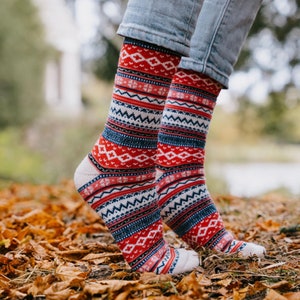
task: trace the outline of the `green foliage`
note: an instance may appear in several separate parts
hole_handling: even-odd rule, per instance
[[[36,123],[35,127],[24,129],[17,127],[7,127],[0,132],[0,156],[1,160],[0,167],[0,181],[25,182],[27,181],[35,183],[56,183],[65,178],[72,178],[75,170],[81,160],[91,148],[93,143],[99,135],[99,120],[96,127],[96,121],[91,123],[87,121],[79,120],[76,122],[69,122],[46,117]]]
[[[262,134],[273,138],[273,140],[281,142],[286,143],[300,144],[300,123],[299,119],[300,107],[300,98],[295,102],[291,105],[287,96],[285,92],[279,93],[270,93],[267,103],[263,106],[258,109],[259,117],[264,119],[262,130]]]
[[[266,104],[258,108],[258,117],[264,120],[262,127],[262,133],[268,136],[273,137],[279,140],[287,142],[291,139],[293,127],[293,120],[289,118],[285,118],[289,111],[285,101],[285,97],[283,93],[271,93],[268,98],[268,100]]]
[[[43,102],[42,97],[44,64],[46,56],[47,48],[44,42],[42,27],[35,8],[30,0],[1,0],[0,3],[0,102],[0,127],[12,125],[21,125],[29,122],[40,112]]]
[[[0,170],[0,180],[9,180],[20,181],[25,180],[36,181],[35,178],[39,178],[38,174],[40,174],[42,167],[42,156],[28,147],[22,143],[23,139],[23,134],[24,132],[20,129],[8,127],[0,132],[0,155],[1,159]]]
[[[104,49],[104,55],[101,56],[95,59],[94,64],[94,74],[100,79],[107,82],[111,81],[114,79],[116,70],[117,68],[118,58],[120,49],[109,39],[102,35],[101,40],[102,46]]]
[[[117,29],[124,13],[127,5],[128,0],[95,0],[98,2],[99,12],[99,20],[101,20],[99,26],[98,34],[93,42],[94,53],[94,57],[85,60],[85,66],[91,65],[93,67],[90,68],[97,78],[106,82],[110,82],[114,80],[116,70],[118,61],[119,53],[122,42],[122,38],[116,35]],[[110,12],[113,10],[113,13]]]
[[[300,42],[299,44],[300,34],[299,26],[300,22],[300,0],[285,0],[279,1],[265,0],[257,16],[249,34],[248,40],[244,47],[235,68],[243,70],[255,67],[259,69],[264,73],[270,77],[276,72],[284,67],[289,67],[291,72],[292,73],[296,66],[300,67]],[[257,53],[261,50],[267,51],[268,54],[273,63],[266,64],[262,59],[257,59]],[[289,84],[295,79],[291,78],[290,82],[287,82],[284,88],[288,88]]]
[[[300,125],[299,120],[300,104],[298,100],[292,105],[288,105],[288,98],[285,92],[271,92],[268,96],[265,103],[259,104],[253,102],[246,98],[241,100],[239,104],[238,119],[238,126],[241,134],[245,140],[247,137],[258,138],[267,138],[273,142],[290,143],[300,143],[300,132],[299,127]]]

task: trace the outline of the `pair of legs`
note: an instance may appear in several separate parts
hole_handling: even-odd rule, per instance
[[[175,274],[191,270],[199,264],[197,254],[194,250],[175,249],[167,244],[163,236],[163,221],[195,250],[204,247],[228,254],[239,253],[244,256],[255,255],[262,256],[265,249],[258,245],[237,240],[227,231],[206,187],[204,172],[205,144],[210,122],[217,97],[222,87],[227,87],[228,80],[245,38],[254,19],[261,1],[221,0],[198,1],[192,0],[146,1],[130,0],[122,23],[117,32],[125,38],[121,51],[109,114],[104,130],[90,152],[79,165],[75,173],[75,184],[83,198],[100,214],[120,248],[124,257],[133,270]]]

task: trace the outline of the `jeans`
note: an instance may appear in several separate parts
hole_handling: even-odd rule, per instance
[[[261,4],[262,0],[129,0],[127,8],[118,30],[118,34],[161,46],[172,50],[182,55],[179,67],[203,73],[214,79],[223,85],[224,89],[228,87],[229,77],[237,60],[241,49]]]

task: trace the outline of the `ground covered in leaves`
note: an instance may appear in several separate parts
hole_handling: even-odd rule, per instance
[[[299,199],[279,196],[275,194],[253,199],[242,199],[226,196],[216,197],[216,201],[228,229],[235,233],[239,238],[259,242],[267,248],[269,254],[263,259],[244,259],[237,257],[225,257],[206,250],[200,251],[201,265],[193,272],[179,276],[157,275],[150,273],[141,274],[130,271],[104,225],[96,214],[88,208],[75,191],[72,182],[67,181],[55,186],[15,184],[0,190],[0,299],[60,299],[113,299],[117,300],[138,299],[174,300],[179,299],[231,299],[235,300],[246,299],[293,300],[300,299],[300,237],[299,224],[300,212]],[[183,246],[182,242],[165,227],[167,240],[175,246]]]

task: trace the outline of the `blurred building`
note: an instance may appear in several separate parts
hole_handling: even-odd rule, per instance
[[[72,115],[76,115],[80,112],[82,107],[81,96],[81,88],[80,48],[79,31],[76,25],[72,10],[67,5],[65,0],[33,0],[33,2],[38,8],[42,22],[45,27],[45,33],[47,41],[54,49],[54,53],[47,64],[45,74],[45,100],[52,108],[64,114]]]

